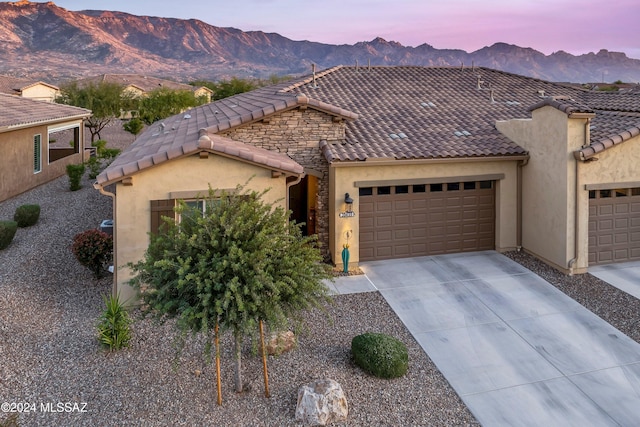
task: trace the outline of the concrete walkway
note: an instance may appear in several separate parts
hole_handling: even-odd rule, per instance
[[[365,263],[360,266],[366,275],[339,278],[332,286],[337,294],[379,290],[390,305],[483,426],[640,426],[640,345],[530,271],[495,251],[468,253]]]

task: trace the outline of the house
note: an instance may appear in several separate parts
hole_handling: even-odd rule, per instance
[[[338,67],[283,83],[241,94],[201,106],[153,125],[98,177],[95,187],[114,197],[116,267],[141,259],[148,244],[147,233],[157,230],[158,214],[172,216],[176,199],[191,200],[212,188],[232,188],[256,175],[250,185],[255,189],[272,188],[275,199],[283,195],[294,220],[306,223],[304,232],[317,234],[324,254],[336,265],[342,265],[340,253],[349,244],[352,263],[385,259],[482,250],[526,250],[565,273],[584,273],[590,265],[640,259],[640,96],[628,94],[598,93],[485,68],[467,67]],[[115,289],[125,290],[130,271],[116,268]]]
[[[173,81],[149,76],[134,74],[104,74],[97,76],[89,77],[78,80],[80,86],[91,84],[95,85],[104,82],[112,83],[120,85],[124,88],[123,91],[128,93],[134,97],[144,97],[150,92],[159,89],[164,88],[172,90],[184,90],[193,92],[195,97],[206,97],[208,103],[211,101],[212,90],[203,86],[194,86]]]
[[[64,105],[39,101],[0,93],[0,202],[65,174],[67,165],[81,163],[86,159],[83,144],[84,121],[92,115],[90,110]]]
[[[32,80],[0,75],[0,93],[8,94],[36,100],[40,100],[50,102],[54,102],[56,97],[59,95],[59,88],[51,84],[40,81]]]

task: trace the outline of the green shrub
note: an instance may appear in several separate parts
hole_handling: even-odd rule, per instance
[[[71,164],[66,166],[66,171],[69,178],[70,186],[70,191],[76,191],[81,188],[81,184],[80,184],[82,177],[85,172],[85,164]]]
[[[383,378],[394,378],[402,376],[407,372],[408,366],[408,354],[406,346],[399,340],[389,335],[378,333],[366,333],[352,338],[351,350],[354,360],[357,365],[366,371],[375,376]]]
[[[101,171],[102,165],[100,160],[96,157],[90,157],[88,161],[86,163],[89,169],[89,173],[88,174],[89,178],[93,180],[94,179],[98,176]]]
[[[17,208],[14,215],[14,219],[17,223],[18,227],[28,227],[36,224],[39,218],[40,214],[40,206],[35,204],[28,204],[26,205],[22,205]]]
[[[121,150],[116,148],[105,148],[103,151],[101,158],[102,157],[110,161],[114,159],[120,154]]]
[[[17,230],[18,226],[17,222],[13,221],[0,221],[0,250],[4,249],[9,246],[14,237]]]
[[[103,157],[103,153],[106,147],[107,141],[103,140],[98,140],[91,143],[92,147],[96,147],[96,153],[98,157]]]
[[[113,247],[113,241],[110,235],[96,229],[91,229],[76,235],[73,240],[72,249],[75,256],[82,265],[88,268],[93,272],[95,277],[99,279],[103,276],[107,266],[110,261]]]
[[[113,350],[117,350],[128,346],[131,336],[130,327],[131,321],[125,306],[119,301],[119,297],[111,295],[110,297],[104,296],[105,308],[101,315],[97,326],[98,334],[98,338],[103,347]]]

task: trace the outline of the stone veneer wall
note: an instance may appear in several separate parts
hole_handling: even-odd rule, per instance
[[[286,154],[304,167],[322,173],[318,180],[318,204],[316,228],[320,246],[324,256],[328,258],[329,254],[329,214],[328,209],[329,203],[329,182],[328,163],[318,147],[321,140],[336,141],[345,139],[345,121],[334,122],[331,115],[307,108],[290,110],[269,118],[268,121],[261,121],[226,132],[221,132],[220,135],[245,143]]]

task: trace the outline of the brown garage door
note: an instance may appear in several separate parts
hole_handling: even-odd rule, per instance
[[[360,188],[359,208],[360,228],[360,261],[419,256],[491,249],[495,249],[495,186],[493,181],[470,182],[372,187]]]
[[[593,265],[627,261],[640,260],[640,188],[628,188],[624,189],[592,190],[589,193],[589,265]]]

